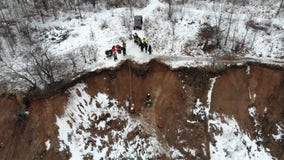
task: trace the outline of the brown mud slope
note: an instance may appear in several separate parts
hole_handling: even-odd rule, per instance
[[[216,112],[234,116],[242,127],[244,129],[252,136],[256,138],[259,136],[256,130],[261,131],[262,135],[268,135],[263,137],[263,141],[264,145],[271,149],[272,154],[280,159],[284,159],[284,143],[276,143],[271,135],[274,133],[276,128],[272,127],[280,120],[283,124],[284,118],[284,75],[283,71],[275,70],[257,65],[254,65],[250,67],[250,72],[246,71],[246,68],[236,68],[228,70],[218,78],[215,84],[214,93],[212,99],[212,105],[211,110]],[[256,119],[261,125],[255,126],[254,120],[249,114],[248,110],[251,106],[256,108]]]
[[[146,128],[155,130],[161,143],[169,146],[173,146],[189,159],[210,159],[209,144],[212,140],[212,136],[208,132],[207,119],[203,120],[192,113],[195,106],[197,99],[206,104],[209,88],[210,90],[210,78],[217,77],[212,96],[210,113],[216,112],[234,116],[240,125],[240,127],[253,137],[257,138],[256,129],[261,131],[264,138],[262,145],[269,148],[273,156],[279,159],[284,159],[284,142],[276,142],[271,135],[276,133],[275,122],[284,122],[284,73],[283,69],[274,69],[270,67],[254,64],[250,65],[249,72],[246,66],[229,68],[217,74],[204,69],[190,68],[183,68],[173,71],[166,66],[157,62],[153,61],[148,64],[138,65],[126,62],[117,69],[111,70],[104,70],[97,73],[91,73],[82,77],[71,84],[69,88],[79,82],[83,82],[88,85],[87,92],[94,97],[99,92],[105,93],[123,103],[132,97],[133,101],[137,107],[137,111],[133,116],[146,125]],[[45,96],[34,98],[30,97],[29,106],[29,114],[23,118],[18,118],[22,107],[13,96],[0,96],[0,160],[36,160],[38,159],[53,160],[69,159],[71,153],[65,152],[59,152],[58,132],[58,128],[55,123],[56,117],[63,114],[68,98],[68,90],[62,90]],[[144,107],[147,91],[152,93],[153,106],[149,108]],[[255,106],[257,115],[256,118],[260,125],[255,126],[253,118],[249,115],[248,109]],[[184,150],[189,145],[197,150],[195,156]],[[45,143],[49,138],[52,145],[47,152]],[[157,125],[164,125],[162,129],[158,128]],[[165,157],[160,159],[170,159]],[[195,123],[187,123],[190,121]]]

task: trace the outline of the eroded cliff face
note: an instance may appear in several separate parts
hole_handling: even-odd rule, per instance
[[[218,73],[210,71],[210,69],[184,68],[173,70],[166,66],[152,60],[149,64],[138,65],[127,61],[115,70],[105,70],[95,73],[88,74],[73,82],[66,89],[62,89],[55,93],[35,98],[30,98],[27,118],[18,119],[22,107],[13,96],[1,96],[0,101],[0,159],[22,160],[41,159],[75,159],[75,154],[79,155],[79,159],[98,159],[115,155],[121,158],[168,159],[174,158],[191,159],[208,159],[220,156],[227,158],[241,154],[249,158],[255,158],[259,156],[269,156],[284,160],[283,145],[284,111],[284,70],[257,64],[228,68]],[[145,107],[146,95],[149,91],[153,103],[151,107]],[[136,111],[133,115],[128,112],[128,104],[134,102]],[[117,150],[117,144],[120,144],[121,150]],[[107,102],[103,102],[102,97]],[[100,141],[96,138],[101,137]]]

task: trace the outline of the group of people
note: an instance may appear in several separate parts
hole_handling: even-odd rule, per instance
[[[109,57],[113,56],[115,61],[117,60],[117,53],[119,54],[123,53],[124,56],[126,56],[126,44],[122,39],[122,46],[117,44],[117,45],[112,46],[112,49],[108,50],[105,51],[106,56]]]
[[[141,39],[136,32],[135,34],[134,32],[133,39],[134,37],[134,41],[139,47],[140,45],[141,52],[145,51],[146,54],[148,51],[149,55],[152,54],[152,47],[149,43],[148,45],[148,40],[145,38]]]
[[[111,46],[113,47],[109,50],[106,50],[105,53],[107,57],[112,57],[112,56],[114,57],[114,61],[118,60],[117,59],[117,54],[119,54],[123,53],[124,56],[126,56],[126,44],[124,40],[122,40],[122,45],[116,44],[118,45]],[[145,38],[141,39],[137,34],[138,33],[134,33],[133,36],[135,44],[136,44],[140,47],[141,51],[142,52],[149,53],[149,55],[152,54],[152,46],[149,44],[147,39]]]

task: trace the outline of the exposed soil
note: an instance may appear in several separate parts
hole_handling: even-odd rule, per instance
[[[260,129],[264,137],[264,145],[271,149],[272,154],[280,159],[284,159],[283,148],[283,143],[275,143],[271,135],[276,132],[273,126],[276,122],[283,121],[284,117],[284,78],[283,70],[276,70],[258,65],[252,65],[250,68],[250,73],[248,74],[245,67],[235,68],[228,70],[218,78],[215,84],[212,105],[212,110],[228,115],[234,116],[243,129],[250,133],[251,136],[256,137],[255,129]],[[248,112],[248,108],[253,106],[256,108],[257,116],[256,120],[260,122],[260,126],[258,128],[254,128],[254,123]]]
[[[254,137],[258,136],[255,132],[255,128],[252,117],[248,115],[248,108],[254,106],[256,109],[257,119],[260,123],[259,130],[261,130],[264,138],[263,145],[269,148],[272,155],[279,159],[284,159],[284,142],[275,142],[271,135],[275,133],[276,129],[273,124],[280,121],[284,123],[284,70],[257,64],[250,64],[249,75],[246,66],[228,68],[220,73],[214,73],[208,69],[192,68],[181,68],[173,71],[168,67],[153,60],[149,64],[139,65],[127,61],[118,68],[111,70],[105,70],[98,72],[88,74],[73,82],[70,87],[78,82],[83,82],[88,85],[87,92],[91,95],[95,96],[98,92],[103,92],[116,99],[122,104],[130,100],[136,105],[136,112],[133,117],[139,119],[148,134],[155,131],[158,134],[159,140],[165,147],[174,146],[189,159],[210,159],[209,148],[209,142],[212,141],[212,137],[208,131],[207,120],[203,120],[192,113],[194,107],[197,99],[205,103],[210,84],[210,78],[218,76],[214,87],[210,112],[216,112],[235,117],[241,128]],[[30,101],[28,109],[29,113],[24,119],[19,119],[19,114],[22,110],[22,105],[18,103],[16,98],[12,96],[0,96],[0,159],[7,160],[24,160],[43,159],[48,160],[52,159],[56,160],[67,159],[71,156],[69,152],[59,152],[58,132],[58,128],[55,123],[56,117],[63,114],[68,98],[68,90],[62,89],[55,93],[44,96],[34,98],[30,97]],[[153,102],[151,107],[145,107],[146,95],[150,91]],[[115,122],[109,122],[109,126],[120,131],[123,123]],[[196,150],[196,157],[182,149],[189,145]],[[51,148],[47,152],[45,143],[49,138],[51,142]],[[166,155],[162,155],[159,159],[169,159]],[[132,139],[134,133],[130,133],[127,138]],[[196,121],[196,123],[188,123],[188,121]]]

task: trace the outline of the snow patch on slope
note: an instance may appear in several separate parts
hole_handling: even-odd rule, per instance
[[[273,158],[266,148],[261,145],[257,145],[257,141],[252,139],[244,132],[240,128],[237,122],[234,117],[229,117],[225,115],[221,115],[217,113],[213,113],[213,119],[208,120],[208,132],[212,133],[215,140],[214,142],[210,142],[209,146],[210,150],[210,155],[211,159],[251,159],[268,160]]]
[[[257,145],[257,141],[262,141],[261,134],[260,130],[255,129],[258,134],[257,140],[250,139],[250,136],[240,129],[238,122],[236,121],[234,117],[231,117],[221,114],[215,112],[210,114],[211,115],[208,120],[208,132],[212,134],[214,141],[209,143],[210,157],[215,160],[224,159],[259,159],[268,160],[273,158],[269,152],[269,149],[265,148],[261,145]],[[208,106],[208,113],[211,106],[211,101],[214,85],[216,81],[217,77],[211,79],[211,84],[210,88],[208,92],[207,102]],[[250,107],[248,110],[250,115],[254,120],[255,125],[258,124],[255,117],[257,113],[255,107]]]
[[[211,84],[210,82],[210,86],[207,96],[207,106],[204,106],[202,102],[201,102],[199,98],[197,98],[195,106],[193,110],[193,114],[198,116],[201,120],[204,120],[209,117],[211,105],[211,99],[213,91],[214,85],[216,81],[216,79],[219,77],[213,77],[215,78],[211,78],[210,80]]]
[[[205,120],[206,119],[208,115],[206,111],[208,110],[207,107],[205,107],[202,103],[199,98],[198,98],[196,102],[195,106],[193,110],[193,114],[197,116],[202,120]]]
[[[206,115],[209,115],[209,111],[211,106],[211,99],[213,91],[214,85],[216,81],[216,79],[219,77],[215,77],[210,79],[211,83],[210,84],[210,88],[208,92],[208,97],[207,95],[208,100],[207,98],[208,112],[207,110],[208,114]]]
[[[60,146],[59,151],[63,151],[70,152],[71,156],[70,160],[79,160],[87,157],[93,159],[108,159],[106,158],[114,159],[125,158],[130,159],[139,157],[143,159],[152,159],[163,153],[163,149],[160,143],[159,143],[155,134],[150,135],[142,138],[140,134],[143,130],[139,121],[131,118],[128,112],[121,107],[119,105],[117,100],[109,98],[105,93],[98,93],[96,97],[92,97],[85,91],[86,85],[84,84],[78,84],[69,90],[69,99],[64,115],[57,117],[56,123],[58,127]]]
[[[284,136],[284,125],[280,124],[276,124],[277,130],[277,134],[274,134],[272,135],[275,141],[280,142],[282,142],[282,140]]]
[[[51,144],[49,139],[45,142],[46,148],[47,152],[50,148]]]
[[[255,129],[254,132],[256,136],[256,138],[257,140],[262,142],[263,140],[262,136],[262,132],[260,128],[261,125],[260,124],[257,120],[257,114],[255,106],[251,106],[253,107],[249,107],[248,110],[250,116],[253,120],[254,128]]]

